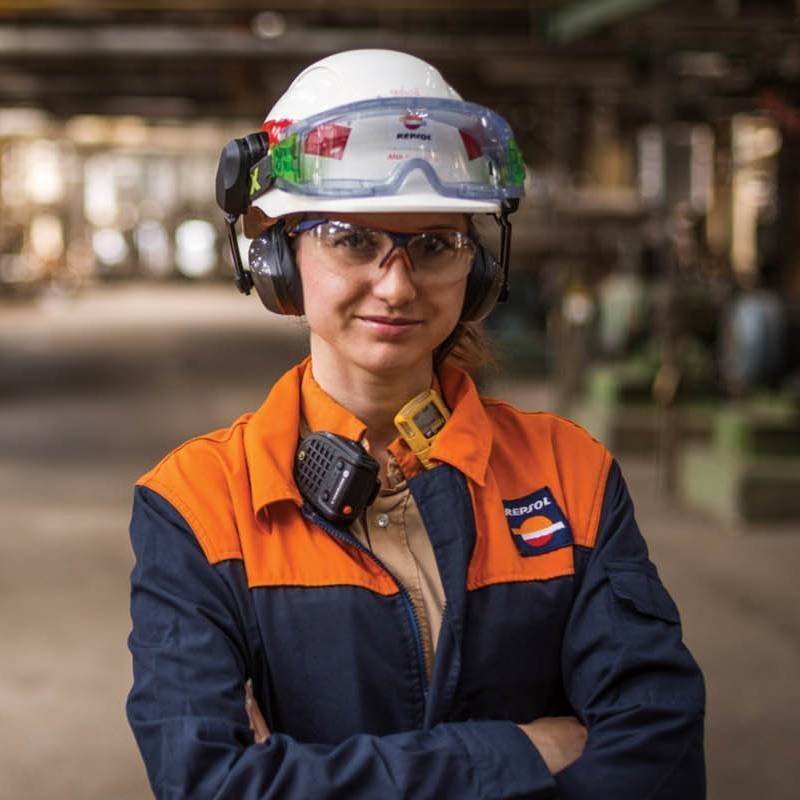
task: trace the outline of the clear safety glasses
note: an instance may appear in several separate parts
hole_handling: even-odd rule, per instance
[[[414,282],[421,286],[442,285],[460,280],[469,274],[478,246],[468,235],[455,230],[435,230],[416,233],[400,233],[339,220],[306,220],[301,222],[288,233],[292,237],[304,235],[321,255],[320,264],[332,271],[353,280],[375,277],[397,249],[405,250],[411,263]]]
[[[439,194],[452,197],[501,201],[524,196],[524,163],[510,127],[498,114],[479,105],[462,101],[431,98],[398,97],[376,99],[347,104],[290,125],[282,132],[280,140],[272,145],[269,152],[271,181],[264,181],[260,165],[251,174],[251,201],[273,185],[293,193],[331,197],[357,197],[391,195],[397,192],[412,171],[419,170]]]

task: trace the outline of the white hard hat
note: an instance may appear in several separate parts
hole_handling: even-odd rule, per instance
[[[269,134],[271,144],[278,142],[282,132],[290,125],[329,110],[361,101],[398,98],[420,98],[460,102],[460,96],[444,79],[438,70],[424,61],[409,54],[388,50],[366,49],[338,53],[316,62],[301,72],[267,115],[263,128]],[[331,197],[291,192],[274,186],[253,200],[252,205],[273,218],[296,213],[315,211],[328,212],[424,212],[499,213],[501,203],[493,198],[477,198],[446,196],[438,191],[422,171],[413,171],[395,193],[376,196]]]

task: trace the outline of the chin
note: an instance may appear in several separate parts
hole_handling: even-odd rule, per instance
[[[428,364],[432,362],[432,351],[410,351],[409,349],[390,345],[371,346],[352,354],[352,361],[357,364],[363,369],[376,374],[383,373],[389,373],[419,368],[421,364]]]

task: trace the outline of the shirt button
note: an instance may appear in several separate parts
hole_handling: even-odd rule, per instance
[[[389,518],[387,514],[381,512],[376,519],[377,523],[380,528],[387,528],[389,524]]]

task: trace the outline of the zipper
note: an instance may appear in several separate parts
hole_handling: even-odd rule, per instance
[[[402,584],[385,564],[371,551],[365,547],[354,537],[338,529],[304,503],[301,510],[308,519],[331,535],[340,540],[355,547],[370,558],[393,579],[399,590],[407,614],[411,623],[415,646],[420,682],[423,689],[423,697],[426,707],[429,690],[425,667],[420,628],[416,610],[407,591]]]

